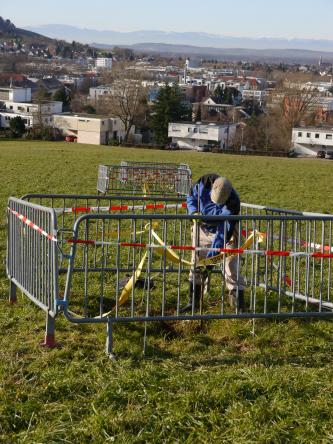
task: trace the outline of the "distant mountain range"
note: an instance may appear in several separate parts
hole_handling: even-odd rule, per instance
[[[101,44],[116,45],[134,45],[140,43],[158,43],[176,45],[188,45],[200,47],[238,49],[296,49],[316,51],[333,51],[333,40],[297,39],[285,39],[262,37],[264,38],[234,37],[198,32],[173,32],[151,31],[118,32],[110,30],[100,31],[92,29],[86,29],[73,26],[57,24],[48,24],[50,25],[31,26],[27,26],[26,29],[54,38],[63,39],[70,41],[74,40],[84,43],[88,43],[97,42]]]
[[[325,63],[333,64],[333,52],[327,52],[291,49],[255,49],[227,48],[223,49],[208,47],[200,47],[188,45],[177,45],[154,43],[143,43],[131,45],[118,45],[125,46],[139,53],[153,54],[162,54],[167,57],[177,57],[175,56],[190,57],[193,59],[212,59],[228,61],[237,61],[244,60],[253,62],[258,61],[270,63],[277,63],[282,62],[303,64],[301,63],[317,64],[321,57]],[[93,43],[92,46],[106,50],[112,50],[113,46],[105,44]]]

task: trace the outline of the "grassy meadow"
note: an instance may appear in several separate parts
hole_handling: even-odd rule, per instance
[[[6,239],[6,204],[9,196],[20,196],[27,193],[96,193],[97,168],[100,163],[117,164],[122,160],[183,162],[190,165],[195,180],[203,173],[216,172],[229,177],[245,202],[333,214],[332,172],[333,160],[305,160],[223,155],[210,153],[174,152],[29,141],[0,141],[0,443],[7,443],[206,443],[333,443],[333,322],[304,320],[256,321],[254,336],[252,321],[235,320],[206,323],[201,330],[195,323],[185,323],[172,332],[158,324],[148,326],[148,348],[146,358],[142,357],[143,325],[116,325],[115,330],[115,351],[118,357],[116,361],[109,360],[104,351],[105,326],[73,325],[60,316],[56,321],[58,347],[51,350],[40,347],[44,332],[44,313],[19,292],[17,305],[12,306],[7,302],[8,284],[5,269]]]

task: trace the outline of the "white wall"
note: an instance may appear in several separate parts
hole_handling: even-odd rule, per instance
[[[104,135],[100,133],[95,132],[79,131],[78,130],[77,137],[77,142],[79,143],[90,144],[99,145],[104,142],[103,138],[103,136],[105,140],[105,133]]]
[[[172,140],[172,142],[177,143],[180,148],[183,149],[198,150],[196,149],[200,146],[206,145],[208,144],[208,140],[192,141],[192,139],[188,139],[182,138],[173,137]]]
[[[200,140],[205,140],[209,139],[218,142],[219,138],[219,127],[216,125],[203,125],[195,124],[187,123],[189,124],[183,123],[169,123],[168,132],[168,137],[185,138]]]
[[[111,58],[97,58],[95,64],[97,68],[101,68],[110,69],[112,68],[113,59]]]
[[[112,94],[112,89],[110,86],[107,86],[103,87],[93,87],[89,88],[89,97],[94,100],[98,99],[99,97],[103,97],[103,96]]]
[[[211,141],[217,144],[222,148],[231,144],[236,132],[236,124],[227,125],[203,124],[169,123],[168,133],[168,137],[172,137],[172,141],[178,143],[181,148],[194,149],[205,144],[207,144]]]
[[[4,102],[6,110],[18,113],[29,113],[33,114],[37,113],[41,109],[42,114],[54,114],[61,113],[63,104],[59,101],[54,101],[43,103],[40,105],[36,103],[7,101]]]
[[[13,88],[11,92],[10,93],[9,98],[11,101],[18,102],[27,102],[31,101],[31,88]]]
[[[1,120],[1,124],[0,126],[4,128],[8,128],[10,125],[10,120],[16,117],[21,117],[23,120],[27,129],[34,126],[35,125],[40,123],[40,118],[38,115],[34,115],[30,113],[18,112],[10,112],[0,111]],[[52,115],[42,115],[44,125],[52,126],[53,122],[53,118]]]
[[[292,133],[292,142],[295,144],[318,145],[321,146],[333,146],[333,129],[322,130],[322,128],[318,129],[312,128],[293,128]]]

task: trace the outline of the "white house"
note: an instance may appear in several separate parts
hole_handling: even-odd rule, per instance
[[[112,139],[120,141],[124,139],[125,133],[124,125],[119,118],[110,118],[106,116],[100,116],[92,114],[79,114],[64,113],[53,116],[53,126],[62,132],[63,136],[72,136],[76,137],[78,143],[95,144],[95,145],[106,144]],[[133,136],[135,128],[133,127],[131,131],[131,136]]]
[[[31,88],[16,87],[6,88],[1,87],[0,90],[0,101],[24,102],[27,102],[31,101]]]
[[[172,137],[172,142],[177,143],[180,148],[187,149],[199,149],[205,145],[218,145],[222,149],[227,149],[232,143],[236,133],[236,124],[217,124],[213,123],[205,124],[199,122],[197,123],[189,123],[181,122],[179,123],[169,123],[168,130],[168,137]]]
[[[333,127],[294,127],[292,130],[292,139],[293,149],[298,153],[304,155],[311,156],[315,156],[319,150],[324,150],[328,148],[333,148]]]
[[[109,58],[105,57],[105,58],[100,57],[96,59],[95,64],[96,68],[99,69],[112,69],[113,60],[110,56]]]
[[[260,103],[261,104],[265,102],[267,98],[268,93],[264,90],[244,89],[242,92],[242,99],[245,100],[255,101]]]
[[[31,127],[38,124],[52,125],[52,116],[57,113],[61,113],[63,104],[59,101],[31,101],[31,88],[1,88],[0,91],[1,96],[0,101],[0,126],[5,128],[10,126],[10,120],[15,117],[21,117],[23,120],[27,128]]]
[[[185,74],[184,75],[181,79],[182,80],[182,84],[191,85],[197,85],[202,86],[200,85],[205,85],[206,83],[205,79],[200,77],[193,77],[189,75]]]
[[[224,104],[219,104],[214,101],[213,98],[209,97],[201,103],[202,106],[205,110],[210,111],[217,111],[215,112],[227,111],[234,108],[234,105]]]
[[[112,93],[112,86],[108,85],[99,85],[101,86],[91,87],[89,89],[89,99],[95,102],[100,98],[104,96],[111,95]]]

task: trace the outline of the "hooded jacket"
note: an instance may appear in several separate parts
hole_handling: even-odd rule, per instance
[[[223,205],[215,204],[211,199],[211,191],[214,181],[220,176],[217,174],[208,174],[203,176],[193,185],[187,198],[187,206],[189,214],[198,213],[209,216],[221,216],[238,215],[240,211],[240,199],[236,190],[232,189],[230,196],[226,203]],[[210,232],[215,234],[212,244],[212,248],[223,248],[225,244],[229,241],[232,236],[236,222],[234,221],[226,221],[222,220],[218,225],[203,221],[203,228]],[[217,252],[209,251],[207,257],[214,256]]]

